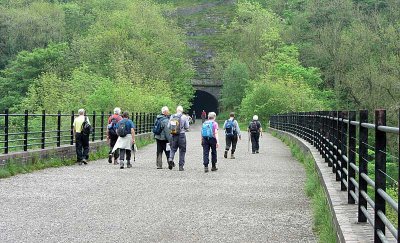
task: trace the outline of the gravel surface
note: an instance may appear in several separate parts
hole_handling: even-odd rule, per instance
[[[225,140],[221,139],[222,146],[218,151],[218,171],[214,172],[204,173],[202,162],[202,149],[200,144],[199,127],[195,127],[187,135],[188,144],[185,171],[180,173],[176,167],[170,172],[165,161],[162,170],[156,170],[155,153],[155,143],[138,151],[137,159],[132,168],[122,170],[117,166],[109,164],[106,159],[92,162],[85,166],[74,166],[48,169],[0,180],[0,242],[316,242],[315,237],[312,231],[312,215],[309,201],[304,193],[305,172],[301,164],[292,158],[287,147],[277,139],[267,134],[260,140],[260,154],[247,153],[247,134],[243,134],[243,140],[239,142],[235,160],[222,158]]]

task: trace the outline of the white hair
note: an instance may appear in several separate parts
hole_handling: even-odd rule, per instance
[[[258,116],[256,115],[254,115],[253,118],[253,120],[258,120]]]
[[[161,108],[161,113],[164,114],[164,113],[169,111],[169,108],[166,106],[165,106]]]
[[[83,109],[79,109],[78,112],[79,115],[84,115],[85,114],[85,110]]]
[[[211,119],[215,119],[216,117],[216,113],[214,112],[209,112],[208,114],[208,118]]]
[[[182,106],[178,106],[176,110],[178,114],[179,113],[183,113],[183,107]]]
[[[114,108],[114,114],[120,115],[121,113],[121,109],[119,107],[115,107],[117,108]]]

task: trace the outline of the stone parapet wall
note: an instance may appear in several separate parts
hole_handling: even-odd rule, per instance
[[[58,157],[62,159],[72,159],[76,158],[76,154],[75,145],[62,145],[64,146],[49,148],[32,150],[28,151],[15,152],[7,154],[0,154],[0,167],[5,166],[8,162],[12,161],[13,162],[22,164],[33,163],[40,160]],[[102,148],[106,146],[108,147],[106,140],[97,140],[99,141],[90,142],[90,152],[95,152]],[[152,138],[153,134],[151,133],[142,134],[136,135],[136,140],[138,141],[142,139],[147,139]]]

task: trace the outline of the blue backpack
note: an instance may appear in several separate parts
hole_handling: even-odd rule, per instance
[[[153,128],[153,132],[155,135],[159,135],[161,134],[163,129],[161,125],[162,125],[162,121],[165,119],[168,119],[165,117],[160,117],[158,118],[157,118],[154,124]]]
[[[230,120],[230,119],[226,121],[225,128],[225,133],[227,136],[231,136],[231,137],[235,135],[236,133],[234,122],[234,120]]]
[[[203,138],[212,138],[214,137],[213,130],[213,121],[207,121],[203,123],[201,133]]]

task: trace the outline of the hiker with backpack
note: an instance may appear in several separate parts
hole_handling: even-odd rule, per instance
[[[114,158],[114,164],[118,164],[118,160],[119,154],[117,149],[114,153],[112,151],[118,138],[117,129],[117,124],[122,118],[120,114],[121,113],[121,109],[117,107],[114,110],[114,114],[108,118],[107,135],[107,143],[109,143],[110,147],[108,161],[111,165],[113,156]]]
[[[207,115],[204,109],[201,114],[202,122],[203,124],[205,122]]]
[[[162,157],[164,151],[167,158],[167,162],[168,161],[170,153],[169,144],[168,144],[171,139],[171,135],[168,126],[170,116],[169,115],[169,110],[167,106],[163,106],[161,110],[161,114],[157,116],[154,125],[153,130],[154,136],[156,140],[157,143],[156,162],[157,169],[162,169]]]
[[[201,144],[203,148],[203,160],[204,170],[206,174],[210,170],[208,169],[209,161],[209,155],[211,149],[211,158],[212,166],[211,171],[215,171],[218,170],[216,166],[217,160],[217,148],[219,147],[218,132],[218,128],[219,130],[218,124],[215,120],[216,116],[216,112],[210,112],[208,115],[208,120],[203,123],[202,126],[201,134],[202,138]]]
[[[252,154],[259,153],[259,142],[260,134],[262,138],[262,129],[261,124],[258,120],[258,116],[254,114],[253,118],[248,127],[248,131],[250,134],[252,146]]]
[[[232,111],[230,114],[230,118],[224,122],[224,123],[223,127],[225,131],[226,145],[226,146],[224,154],[224,158],[227,158],[228,152],[231,146],[232,146],[230,159],[235,159],[234,152],[235,154],[236,147],[238,140],[238,138],[241,139],[241,135],[240,130],[238,123],[235,119],[235,115]]]
[[[174,160],[175,154],[179,147],[179,171],[184,171],[185,158],[186,148],[186,137],[185,133],[189,128],[189,120],[187,116],[183,114],[183,107],[179,105],[176,109],[177,113],[171,116],[168,125],[169,130],[170,128],[170,133],[172,136],[170,144],[171,149],[170,154],[168,161],[168,167],[171,171],[175,165]]]
[[[74,119],[73,126],[73,131],[75,139],[76,150],[77,158],[77,162],[80,164],[78,165],[87,164],[87,160],[89,159],[89,136],[91,132],[91,126],[89,120],[89,119],[85,114],[85,110],[83,109],[79,109],[78,112],[79,116]]]
[[[131,160],[132,151],[134,147],[135,141],[135,125],[132,120],[129,119],[129,115],[128,112],[123,112],[122,119],[117,124],[117,130],[118,138],[112,152],[113,154],[118,148],[120,151],[120,158],[119,156],[120,162],[120,169],[124,169],[124,161],[126,160],[127,164],[127,168],[131,168],[132,167]]]

